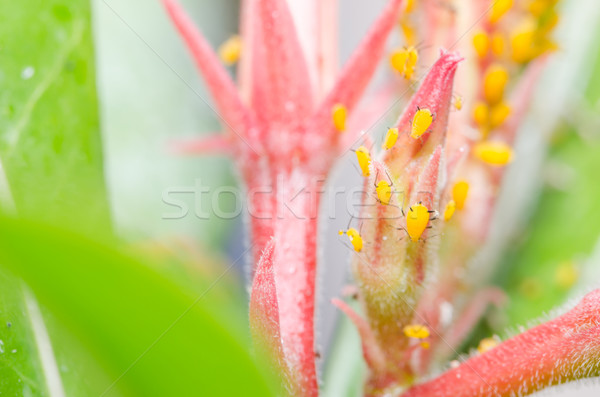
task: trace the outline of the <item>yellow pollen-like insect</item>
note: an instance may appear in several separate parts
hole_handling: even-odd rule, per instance
[[[346,128],[347,108],[342,104],[335,104],[332,109],[332,120],[335,127],[339,132],[343,132]]]
[[[406,215],[406,231],[412,241],[415,242],[419,241],[428,224],[430,220],[430,212],[427,207],[420,203],[411,206],[408,211]]]
[[[494,348],[499,344],[497,340],[494,338],[485,338],[480,341],[480,342],[477,349],[480,354],[482,354]]]
[[[411,131],[411,138],[417,139],[421,137],[424,133],[428,132],[429,128],[433,121],[433,116],[432,112],[428,109],[424,108],[424,109],[417,108],[417,111],[414,116],[413,119]]]
[[[401,49],[393,52],[390,57],[390,63],[393,69],[400,73],[405,79],[409,80],[413,77],[419,57],[417,49],[412,46],[410,47]]]
[[[452,197],[456,207],[456,209],[461,210],[463,209],[465,204],[469,189],[469,184],[465,181],[459,181],[454,184],[452,191]]]
[[[504,53],[505,45],[505,40],[503,36],[499,33],[496,33],[492,36],[491,41],[491,47],[493,54],[497,56],[498,57],[502,57]]]
[[[490,23],[495,24],[512,8],[513,4],[513,0],[495,0],[492,7],[489,18]]]
[[[445,208],[444,215],[443,214],[444,218],[445,221],[449,221],[452,217],[455,211],[456,207],[456,203],[454,200],[450,200],[447,204]]]
[[[513,151],[510,146],[503,142],[484,141],[476,144],[473,149],[475,156],[485,163],[496,166],[502,166],[508,164],[512,159],[513,155]]]
[[[390,201],[391,197],[392,191],[391,185],[386,181],[384,180],[380,180],[382,181],[377,182],[376,187],[375,185],[377,197],[380,202],[385,205],[388,205]]]
[[[410,324],[403,327],[403,331],[406,337],[418,339],[424,339],[430,337],[430,332],[427,326],[419,324]]]
[[[463,99],[460,95],[456,95],[454,98],[453,105],[456,110],[460,111],[463,107]]]
[[[499,103],[503,100],[505,88],[509,78],[508,71],[504,67],[497,65],[490,67],[485,73],[483,85],[483,93],[486,101],[491,107]]]
[[[490,109],[489,115],[489,119],[488,121],[490,129],[496,128],[502,125],[509,115],[510,115],[511,109],[505,102],[501,102]]]
[[[348,228],[348,230],[344,232],[343,230],[339,230],[339,235],[341,235],[346,234],[353,247],[356,252],[361,252],[361,251],[363,247],[363,240],[358,231],[354,228]]]
[[[370,173],[369,167],[371,163],[371,157],[368,150],[365,146],[361,146],[356,150],[356,154],[359,166],[363,175],[363,176],[367,177],[371,174]]]
[[[483,102],[478,102],[473,109],[473,118],[477,126],[481,129],[487,128],[489,121],[489,112],[490,114],[489,108],[487,104]]]
[[[219,47],[218,51],[221,61],[227,65],[232,65],[236,63],[240,58],[242,50],[242,38],[238,35],[234,35],[228,39]]]
[[[473,44],[475,51],[480,59],[482,59],[486,57],[489,51],[490,45],[490,38],[486,32],[481,31],[477,33],[473,36]]]
[[[383,148],[387,150],[391,149],[395,144],[397,140],[399,132],[398,128],[389,128],[386,135],[385,139],[383,143]]]

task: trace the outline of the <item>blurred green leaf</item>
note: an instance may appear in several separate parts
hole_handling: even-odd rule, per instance
[[[21,277],[29,284],[44,307],[48,308],[65,332],[75,338],[75,345],[84,348],[88,362],[82,362],[78,372],[90,367],[104,374],[79,374],[85,378],[96,377],[104,382],[85,380],[90,384],[89,395],[117,396],[184,395],[228,396],[233,395],[271,396],[267,380],[250,357],[246,345],[233,337],[231,332],[211,314],[217,301],[209,295],[219,287],[219,278],[200,294],[193,293],[128,255],[123,254],[110,247],[66,231],[23,221],[3,218],[0,222],[0,262]]]
[[[69,0],[55,1],[26,0],[17,2],[0,1],[0,15],[6,16],[0,25],[0,145],[2,211],[16,211],[19,216],[36,219],[83,231],[88,234],[107,235],[110,228],[110,219],[105,190],[98,118],[90,11],[90,3],[86,0]],[[19,396],[24,395],[46,396],[57,390],[47,386],[50,375],[42,357],[42,350],[38,346],[42,336],[47,336],[43,320],[34,298],[27,296],[21,281],[8,274],[0,272],[0,340],[4,346],[0,355],[0,390],[2,394]],[[56,361],[50,349],[43,353],[55,365]]]
[[[38,351],[32,331],[29,316],[25,302],[21,282],[1,271],[0,274],[0,395],[14,396],[29,395],[41,396],[46,394],[46,388],[41,365],[38,359]]]
[[[16,210],[20,216],[47,221],[91,233],[108,230],[110,220],[104,184],[96,93],[95,72],[90,17],[90,3],[86,0],[62,0],[58,1],[25,0],[17,2],[0,1],[0,15],[9,16],[0,23],[0,82],[2,86],[0,93],[0,159],[4,168]]]
[[[523,325],[564,303],[581,272],[580,266],[591,253],[600,235],[600,224],[594,215],[597,211],[597,204],[600,199],[600,185],[597,181],[600,167],[600,143],[593,122],[591,128],[589,122],[599,118],[597,103],[600,97],[600,48],[596,48],[590,52],[589,60],[595,64],[587,89],[577,105],[570,104],[575,111],[568,127],[563,126],[553,138],[546,163],[546,177],[563,186],[559,189],[548,184],[543,188],[539,203],[531,217],[527,233],[507,254],[500,265],[496,283],[505,289],[510,299],[507,309],[506,326]],[[491,332],[500,332],[498,328]],[[481,337],[489,335],[479,333]]]

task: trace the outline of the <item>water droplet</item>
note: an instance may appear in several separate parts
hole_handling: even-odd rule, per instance
[[[384,241],[388,239],[388,237],[387,236],[383,236],[382,238]]]
[[[11,322],[7,322],[6,326],[8,327],[6,328],[10,328],[12,325],[12,323]]]
[[[15,353],[17,353],[17,349],[14,349],[10,352],[14,354]]]
[[[1,339],[0,341],[0,354],[3,353],[4,353],[4,343]]]
[[[32,66],[28,66],[24,68],[21,73],[21,77],[23,80],[27,80],[33,77],[35,73],[35,69]]]

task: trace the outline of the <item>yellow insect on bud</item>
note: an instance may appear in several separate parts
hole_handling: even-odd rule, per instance
[[[456,203],[454,200],[450,200],[447,204],[445,208],[444,215],[444,219],[445,221],[449,221],[452,217],[455,211],[456,207]]]
[[[489,51],[490,45],[490,41],[489,36],[484,32],[483,31],[476,33],[473,37],[473,44],[475,51],[480,59],[482,59],[486,57]]]
[[[463,209],[465,204],[469,189],[469,184],[465,181],[459,181],[454,184],[452,191],[452,198],[455,203],[456,209],[461,210]]]
[[[416,37],[417,33],[411,22],[409,18],[403,18],[400,22],[400,26],[405,38],[406,43],[411,46],[415,44],[416,42]]]
[[[534,56],[534,49],[535,31],[522,31],[516,33],[512,35],[511,40],[511,58],[514,62],[521,63],[525,63],[531,60]]]
[[[389,128],[384,141],[383,144],[383,148],[387,150],[391,149],[395,144],[397,140],[399,132],[398,128]]]
[[[416,49],[412,47],[400,49],[393,52],[390,57],[390,63],[391,67],[399,73],[406,79],[411,79],[414,74],[418,60],[418,53]]]
[[[368,150],[365,146],[361,146],[356,150],[356,154],[359,166],[363,175],[363,176],[367,177],[371,174],[370,173],[369,167],[371,163],[371,157]]]
[[[406,230],[410,238],[413,242],[417,242],[420,239],[428,224],[430,219],[430,213],[427,207],[421,204],[422,203],[418,203],[410,207],[406,215]]]
[[[497,23],[513,6],[513,0],[494,0],[492,7],[489,18],[489,22],[493,24]]]
[[[512,159],[513,155],[513,151],[510,146],[503,142],[484,141],[476,144],[473,149],[475,156],[485,163],[496,166],[503,166],[509,163]]]
[[[219,47],[218,51],[221,61],[227,65],[232,65],[236,63],[240,59],[242,48],[242,40],[240,36],[234,35],[228,39]]]
[[[505,88],[508,82],[509,76],[508,72],[503,66],[495,65],[489,68],[484,76],[483,91],[485,100],[491,107],[499,103],[503,100]]]
[[[488,105],[482,102],[479,102],[474,106],[473,111],[473,118],[476,125],[482,129],[487,128],[488,123],[489,119],[489,109]]]
[[[406,74],[405,73],[408,56],[406,49],[401,49],[393,52],[390,56],[390,64],[392,68],[402,75]]]
[[[463,98],[459,95],[458,95],[454,97],[454,99],[453,104],[455,109],[459,111],[463,108]]]
[[[339,235],[341,235],[346,234],[353,247],[356,252],[361,252],[361,251],[363,247],[363,240],[358,231],[354,228],[350,228],[345,232],[342,230],[339,231]]]
[[[497,340],[494,338],[485,338],[480,341],[480,342],[477,349],[480,354],[482,354],[494,348],[499,344]]]
[[[509,115],[510,115],[511,109],[505,102],[501,102],[492,108],[489,115],[489,127],[492,129],[496,128],[502,125]]]
[[[492,52],[495,56],[500,57],[504,56],[505,44],[505,40],[501,33],[497,33],[492,36],[491,42],[491,46]]]
[[[339,132],[343,132],[346,128],[347,108],[342,104],[335,104],[332,109],[332,120],[335,127]]]
[[[417,50],[413,47],[409,47],[407,51],[408,51],[408,55],[406,64],[405,77],[407,80],[411,80],[414,75],[416,68],[419,56]]]
[[[421,137],[424,133],[428,132],[429,128],[433,121],[433,116],[432,112],[428,109],[421,109],[419,107],[413,118],[412,126],[411,131],[411,138],[417,139]]]
[[[403,331],[406,337],[418,339],[425,339],[430,336],[430,332],[427,326],[419,324],[410,324],[403,327]]]
[[[388,205],[390,201],[392,192],[391,185],[386,181],[384,180],[380,180],[376,185],[376,191],[377,197],[380,202],[385,205]]]

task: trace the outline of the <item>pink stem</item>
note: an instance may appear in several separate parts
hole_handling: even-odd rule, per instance
[[[581,378],[597,376],[600,372],[600,300],[600,289],[586,295],[575,308],[563,315],[549,322],[542,324],[504,342],[486,353],[471,358],[456,368],[450,370],[433,380],[409,389],[403,397],[450,397],[469,397],[526,395],[545,387]]]

